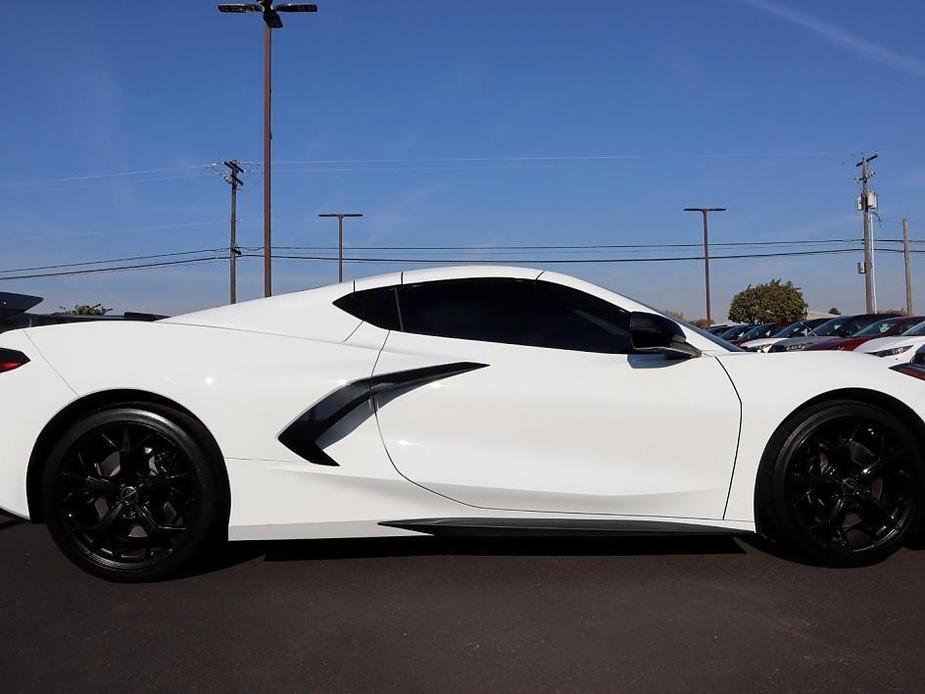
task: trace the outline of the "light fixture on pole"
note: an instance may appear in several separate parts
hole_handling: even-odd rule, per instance
[[[343,282],[343,222],[344,218],[358,218],[363,217],[363,213],[322,213],[317,216],[324,218],[338,218],[338,233],[339,239],[338,246],[339,250],[338,261],[338,281]]]
[[[726,208],[695,208],[684,208],[684,211],[691,212],[701,212],[703,220],[704,256],[705,293],[706,311],[706,318],[708,326],[712,325],[711,296],[711,289],[709,257],[709,238],[708,215],[711,212],[719,212],[726,211]]]
[[[260,0],[256,3],[238,4],[218,4],[218,11],[225,13],[261,13],[265,23],[264,32],[264,157],[263,170],[264,192],[264,288],[265,296],[272,296],[271,236],[271,62],[272,30],[284,27],[279,12],[317,12],[317,6],[313,4],[295,3],[271,4],[271,0]]]

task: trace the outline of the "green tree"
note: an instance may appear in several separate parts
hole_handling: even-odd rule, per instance
[[[95,305],[76,305],[72,308],[60,307],[60,313],[71,315],[104,315],[113,309],[111,308],[105,307],[101,304],[97,304]]]
[[[840,311],[837,307],[833,307],[829,309],[828,313],[832,315],[838,316],[842,315]]]
[[[805,317],[808,308],[800,288],[795,286],[789,281],[783,283],[779,278],[765,284],[751,285],[734,296],[730,305],[729,316],[730,320],[742,323],[754,323],[787,321],[794,322]]]

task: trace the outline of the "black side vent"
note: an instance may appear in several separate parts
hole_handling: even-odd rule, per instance
[[[403,387],[420,385],[489,366],[486,364],[467,362],[459,362],[388,373],[349,383],[327,395],[300,416],[281,433],[278,439],[287,448],[308,461],[319,465],[338,466],[337,462],[324,452],[316,442],[322,435],[355,408],[375,395]]]

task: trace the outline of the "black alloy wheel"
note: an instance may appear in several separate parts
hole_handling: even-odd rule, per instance
[[[770,481],[770,493],[774,526],[788,543],[809,559],[831,564],[860,565],[880,560],[897,549],[917,523],[922,484],[922,457],[919,444],[904,422],[888,412],[864,403],[842,401],[815,407],[788,427]]]
[[[103,411],[86,417],[65,434],[50,456],[43,479],[45,517],[54,540],[69,558],[87,571],[112,580],[133,581],[158,579],[188,562],[214,532],[221,505],[220,480],[204,446],[181,424],[194,425],[179,413],[129,407]]]

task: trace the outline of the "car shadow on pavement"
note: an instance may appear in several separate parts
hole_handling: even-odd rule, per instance
[[[461,538],[407,537],[230,542],[215,550],[189,573],[194,574],[208,573],[258,559],[268,562],[334,560],[373,558],[453,555],[480,556],[615,556],[725,554],[744,554],[745,550],[730,536],[689,536],[685,537],[654,536],[646,537],[543,538],[539,537],[515,538]]]
[[[26,521],[20,518],[0,513],[0,530],[16,526],[26,522]]]

